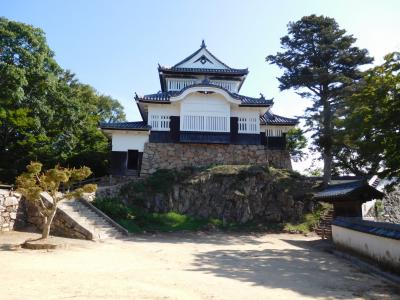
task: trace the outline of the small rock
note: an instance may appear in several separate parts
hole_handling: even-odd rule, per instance
[[[4,206],[9,206],[16,205],[20,202],[19,201],[16,197],[11,196],[13,197],[7,197],[4,202]]]

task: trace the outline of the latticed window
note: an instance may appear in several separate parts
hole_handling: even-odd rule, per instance
[[[183,116],[181,130],[186,131],[194,131],[215,132],[229,132],[229,118],[222,116],[201,116],[187,115]]]
[[[155,130],[168,131],[170,127],[170,116],[162,115],[150,115],[150,120],[149,124],[152,128],[152,130]]]
[[[266,132],[266,136],[273,137],[279,137],[283,135],[284,131],[282,128],[272,127],[267,127]]]
[[[259,122],[258,118],[252,117],[239,117],[238,120],[238,132],[241,133],[259,133]]]

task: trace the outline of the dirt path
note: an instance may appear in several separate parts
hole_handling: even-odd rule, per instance
[[[74,240],[67,240],[70,248],[51,251],[12,250],[10,245],[24,240],[34,234],[13,232],[0,234],[0,298],[5,300],[16,299],[207,299],[362,299],[400,299],[399,295],[393,288],[374,276],[361,272],[344,261],[310,246],[315,243],[315,239],[298,235],[264,235],[260,236],[216,234],[183,234],[148,236],[139,236],[129,240],[99,243]]]

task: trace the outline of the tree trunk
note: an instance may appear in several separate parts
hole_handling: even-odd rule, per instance
[[[332,166],[333,157],[332,150],[333,142],[332,117],[331,106],[329,102],[329,98],[326,93],[329,87],[325,86],[323,88],[323,95],[321,98],[323,105],[323,114],[322,143],[321,147],[323,152],[322,155],[324,162],[323,186],[325,187],[331,182]]]
[[[56,213],[57,209],[56,205],[53,204],[53,207],[50,213],[50,215],[44,218],[43,230],[42,231],[42,239],[46,239],[49,237],[51,225]]]
[[[323,186],[325,187],[330,183],[332,175],[332,153],[331,149],[325,149],[323,155],[324,164],[323,175]]]

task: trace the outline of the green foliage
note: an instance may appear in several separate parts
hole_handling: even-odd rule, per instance
[[[211,224],[215,226],[220,226],[222,222],[215,219],[200,219],[173,212],[163,213],[149,213],[139,206],[127,206],[118,198],[98,198],[92,203],[94,205],[127,229],[131,232],[136,232],[153,231],[166,232],[188,230],[193,231],[203,229],[207,224]]]
[[[120,195],[124,197],[128,196],[132,204],[140,205],[142,201],[146,194],[151,194],[153,195],[159,193],[164,194],[168,194],[171,190],[175,182],[176,182],[186,177],[185,176],[186,172],[182,172],[174,170],[159,169],[144,180],[135,182],[128,183],[121,187]]]
[[[40,195],[43,192],[47,192],[51,197],[52,195],[54,206],[63,199],[66,198],[80,197],[84,192],[89,193],[96,191],[97,186],[93,184],[89,184],[85,185],[81,188],[62,194],[58,194],[61,187],[67,188],[76,182],[84,180],[91,175],[91,170],[87,167],[84,166],[80,168],[63,168],[58,165],[51,169],[42,172],[43,165],[39,162],[32,162],[25,168],[28,170],[16,178],[17,190],[29,201],[34,203],[45,212],[47,211],[47,207],[43,207]]]
[[[120,224],[132,232],[155,231],[167,232],[181,230],[202,230],[214,229],[232,231],[260,232],[271,231],[276,232],[283,229],[283,224],[273,224],[256,221],[243,224],[227,223],[217,219],[201,219],[173,212],[161,213],[150,213],[142,201],[148,197],[158,197],[154,194],[165,194],[160,199],[168,199],[174,185],[178,183],[180,184],[195,185],[206,180],[213,184],[231,177],[231,188],[237,195],[243,192],[243,188],[248,179],[252,177],[258,177],[273,181],[273,192],[277,193],[284,191],[296,197],[296,193],[303,193],[304,181],[299,179],[304,178],[299,173],[255,165],[212,165],[206,168],[190,169],[181,171],[167,170],[161,170],[143,180],[129,183],[122,187],[120,196],[124,201],[117,199],[109,199],[107,205],[95,201],[95,205],[114,218]],[[124,202],[126,206],[121,214],[118,213]]]
[[[17,190],[19,192],[25,197],[25,199],[35,205],[43,219],[44,228],[43,229],[42,238],[47,238],[49,234],[52,221],[56,212],[57,206],[59,202],[65,199],[69,199],[81,197],[83,193],[91,193],[96,191],[97,186],[93,184],[85,185],[82,187],[72,191],[63,194],[59,193],[62,186],[67,188],[77,181],[81,181],[91,175],[91,170],[84,166],[78,169],[72,168],[63,168],[57,165],[53,168],[46,171],[42,171],[43,165],[39,162],[32,162],[25,168],[28,170],[16,178]],[[43,202],[41,195],[42,192],[47,192],[52,198],[52,202]]]
[[[307,147],[307,140],[302,129],[298,128],[293,128],[288,131],[286,136],[287,142],[287,149],[288,149],[293,160],[297,162],[297,161],[301,161],[305,159],[307,155],[306,154],[303,150]]]
[[[355,38],[351,35],[346,35],[346,31],[340,28],[334,19],[322,16],[311,15],[303,17],[300,21],[288,23],[288,35],[281,38],[281,45],[284,51],[267,57],[267,61],[284,69],[284,73],[279,79],[281,90],[294,89],[303,97],[313,100],[313,105],[307,109],[305,117],[307,127],[313,131],[314,149],[320,151],[324,160],[324,179],[325,183],[330,180],[335,132],[334,123],[338,116],[342,102],[342,98],[346,88],[363,76],[358,67],[372,62],[366,49],[360,49],[354,46]]]
[[[312,212],[304,215],[303,219],[300,222],[296,223],[286,223],[283,228],[284,230],[289,232],[308,233],[314,229],[314,228],[319,222],[322,216],[325,214],[332,208],[330,204],[320,204],[319,207]]]
[[[147,178],[145,184],[149,191],[153,192],[154,193],[168,193],[172,187],[173,183],[175,183],[176,179],[177,179],[178,173],[177,171],[173,170],[160,169]]]
[[[337,157],[336,166],[340,169],[360,175],[371,175],[378,174],[382,177],[400,178],[400,72],[400,53],[393,53],[386,56],[384,63],[367,71],[364,79],[352,86],[353,93],[346,98],[344,113],[345,117],[338,121],[338,126],[341,130],[339,135],[340,147]]]
[[[376,215],[377,216],[382,216],[384,212],[384,206],[382,200],[376,200],[375,203],[374,207]]]
[[[109,216],[112,218],[117,220],[120,219],[128,220],[133,218],[133,210],[127,207],[117,198],[110,198],[104,197],[106,198],[96,198],[93,202],[92,204]]]
[[[64,70],[58,65],[54,58],[54,54],[47,44],[44,32],[40,29],[21,23],[0,18],[0,180],[11,181],[23,170],[25,165],[31,160],[40,160],[47,168],[58,163],[77,167],[85,164],[90,167],[99,175],[105,172],[107,155],[109,148],[109,141],[97,128],[99,121],[122,121],[125,117],[119,102],[107,96],[100,95],[91,87],[78,82],[74,74]]]

